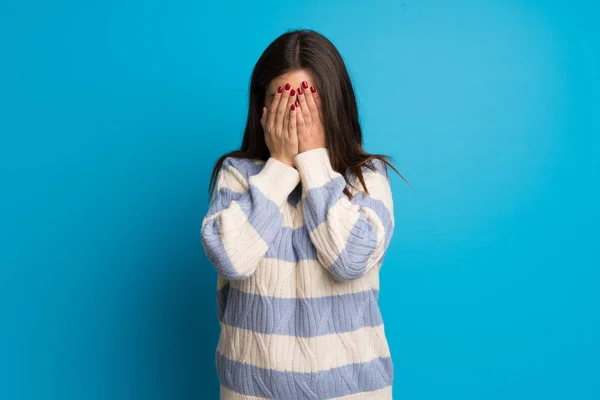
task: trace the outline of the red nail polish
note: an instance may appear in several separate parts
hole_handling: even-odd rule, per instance
[[[297,100],[296,99],[295,106],[298,107],[300,106],[300,102]]]
[[[291,106],[291,110],[294,111],[295,110],[295,106],[293,103]]]
[[[291,86],[289,83],[286,83],[285,88],[285,90],[289,90]]]
[[[296,92],[295,91],[293,88],[290,93],[290,96],[294,96]]]
[[[317,91],[315,86],[311,86],[311,88],[310,88],[312,93],[315,93]]]
[[[308,88],[309,85],[308,85],[307,81],[304,81],[303,80],[302,85],[304,88]]]
[[[303,88],[301,87],[299,87],[298,90],[297,89],[299,95],[302,95],[303,93]]]
[[[278,93],[282,93],[283,89],[280,85],[277,90]]]

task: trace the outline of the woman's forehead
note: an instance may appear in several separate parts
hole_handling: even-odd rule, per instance
[[[273,79],[269,85],[271,90],[276,89],[280,86],[284,86],[287,82],[294,88],[299,87],[303,81],[307,81],[311,86],[313,78],[309,71],[305,69],[301,69],[299,70],[294,70],[281,75]]]

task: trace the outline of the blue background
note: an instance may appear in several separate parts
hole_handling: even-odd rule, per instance
[[[592,1],[386,1],[284,2],[118,1],[54,2],[3,0],[0,6],[0,213],[0,399],[216,399],[218,385],[213,365],[218,333],[215,297],[216,274],[201,249],[199,230],[207,205],[207,183],[216,157],[240,144],[247,105],[247,88],[252,67],[268,43],[289,28],[314,28],[329,37],[343,54],[355,83],[368,151],[389,153],[416,190],[393,178],[397,226],[382,274],[381,306],[396,368],[395,399],[600,399],[600,314],[598,235],[600,194],[599,87],[600,64],[599,7]]]

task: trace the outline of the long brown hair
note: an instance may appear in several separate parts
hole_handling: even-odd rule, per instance
[[[355,95],[349,75],[341,55],[332,43],[324,35],[312,30],[303,29],[289,31],[276,38],[265,50],[258,60],[253,70],[249,90],[249,106],[245,131],[240,149],[225,154],[218,159],[213,170],[209,186],[209,196],[213,192],[220,168],[227,157],[268,160],[270,154],[264,138],[264,133],[260,121],[267,87],[274,78],[294,70],[305,69],[310,72],[320,93],[323,123],[326,134],[326,142],[333,169],[342,174],[350,186],[347,174],[349,172],[358,178],[364,188],[368,193],[361,169],[363,166],[372,170],[377,169],[371,161],[378,159],[394,170],[404,181],[408,183],[391,163],[391,157],[381,154],[371,154],[364,151],[362,134]],[[344,193],[351,198],[350,192],[346,186]]]

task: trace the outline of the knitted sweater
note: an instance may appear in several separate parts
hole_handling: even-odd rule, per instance
[[[240,400],[283,399],[390,400],[394,370],[378,302],[380,268],[394,228],[393,201],[385,164],[378,160],[374,161],[377,171],[362,167],[369,194],[365,193],[358,179],[354,178],[358,191],[349,187],[354,196],[350,201],[343,191],[346,185],[344,176],[332,169],[327,148],[319,148],[298,154],[295,158],[296,169],[273,158],[266,160],[225,158],[201,230],[203,249],[218,272],[217,285],[218,316],[221,329],[215,357],[222,399]]]

